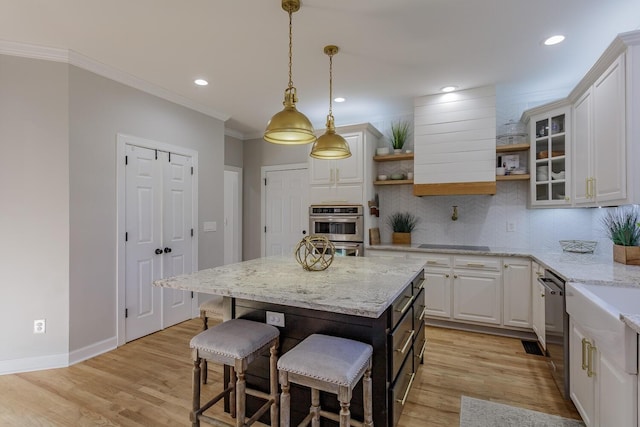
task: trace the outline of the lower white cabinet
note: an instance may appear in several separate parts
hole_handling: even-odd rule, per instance
[[[638,419],[637,396],[638,377],[627,373],[619,367],[608,357],[608,352],[618,351],[613,348],[600,348],[598,343],[588,336],[579,324],[570,318],[570,396],[587,427],[630,426],[637,426]]]
[[[425,273],[425,314],[428,316],[447,319],[451,318],[451,304],[453,280],[453,274],[451,270],[451,256],[436,254],[420,254],[422,258],[426,258]],[[417,255],[411,255],[413,259]]]
[[[499,272],[471,270],[454,270],[453,283],[453,319],[500,325],[502,320],[502,290],[501,275]]]
[[[504,258],[503,280],[504,296],[503,305],[504,325],[517,327],[528,328],[532,328],[531,271],[531,262],[528,258],[518,257]]]
[[[539,342],[544,350],[546,350],[545,323],[545,289],[543,285],[538,282],[538,278],[542,277],[545,269],[535,262],[532,262],[531,273],[531,290],[532,324],[532,328],[537,337]]]

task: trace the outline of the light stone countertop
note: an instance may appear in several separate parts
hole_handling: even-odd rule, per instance
[[[424,265],[423,261],[412,259],[401,260],[390,258],[344,257],[336,256],[329,268],[323,271],[305,271],[292,256],[288,257],[266,257],[204,270],[193,273],[155,281],[154,285],[164,287],[218,295],[261,302],[374,318],[381,316],[384,312],[411,282],[417,273],[421,271]]]
[[[499,256],[526,256],[537,262],[547,269],[552,270],[567,281],[607,286],[640,287],[640,266],[626,265],[614,262],[612,258],[600,255],[565,252],[552,252],[528,249],[497,247],[490,247],[488,251],[449,249],[438,248],[434,249],[418,248],[419,244],[405,245],[383,244],[365,247],[365,252],[378,250],[411,252],[420,253],[436,253]],[[636,314],[621,314],[621,320],[632,329],[640,334],[640,306]]]

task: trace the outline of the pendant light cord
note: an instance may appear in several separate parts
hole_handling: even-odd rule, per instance
[[[330,61],[330,73],[329,92],[329,101],[330,99],[329,108],[329,116],[333,117],[332,114],[332,61],[333,55],[329,55]]]
[[[292,11],[290,7],[288,12],[289,16],[289,65],[288,63],[289,69],[289,79],[288,88],[291,89],[293,88],[292,75]]]

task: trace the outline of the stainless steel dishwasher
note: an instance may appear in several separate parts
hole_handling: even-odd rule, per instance
[[[565,280],[549,270],[545,270],[544,275],[537,280],[545,287],[545,324],[546,352],[554,381],[565,399],[569,399],[569,317],[566,312],[565,291]]]

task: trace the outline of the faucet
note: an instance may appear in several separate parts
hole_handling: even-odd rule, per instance
[[[452,221],[456,221],[458,218],[458,206],[456,205],[455,205],[451,207],[453,207],[453,212],[451,217]]]

